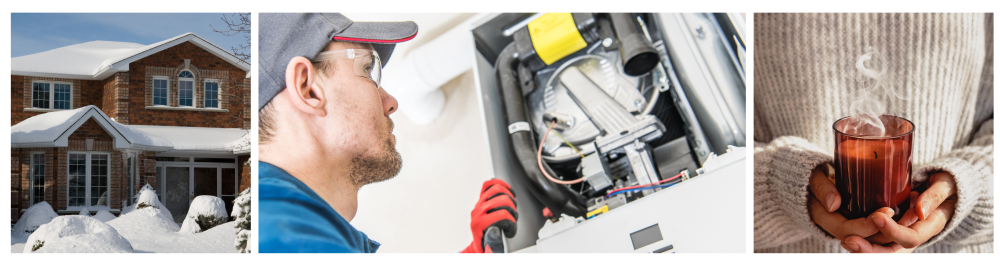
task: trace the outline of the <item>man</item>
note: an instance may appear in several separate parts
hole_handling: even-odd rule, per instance
[[[260,82],[259,137],[260,234],[259,247],[261,252],[375,252],[380,245],[349,224],[357,212],[357,193],[362,186],[390,179],[399,172],[403,161],[395,148],[395,138],[392,134],[393,124],[389,116],[398,109],[397,101],[379,86],[381,67],[387,63],[395,44],[412,39],[417,34],[417,25],[412,22],[354,22],[340,14],[260,14],[259,51]],[[500,180],[491,180],[484,183],[480,199],[472,213],[473,242],[462,252],[490,252],[497,247],[484,244],[484,232],[493,225],[512,237],[516,231],[516,201],[509,185]]]

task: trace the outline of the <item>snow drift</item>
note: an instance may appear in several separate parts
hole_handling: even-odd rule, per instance
[[[41,226],[48,223],[58,216],[51,206],[46,202],[43,201],[35,204],[27,209],[14,226],[11,236],[11,243],[26,242],[27,237]]]
[[[131,244],[112,227],[94,218],[86,216],[61,216],[42,226],[29,237],[23,253],[43,252],[58,253],[128,253],[132,252]]]
[[[116,219],[116,216],[115,216],[106,210],[103,210],[99,211],[93,216],[94,218],[106,223],[109,221]]]
[[[160,210],[150,207],[136,210],[107,222],[107,224],[121,231],[130,231],[137,230],[149,232],[172,233],[177,232],[179,228],[172,218],[163,214]]]

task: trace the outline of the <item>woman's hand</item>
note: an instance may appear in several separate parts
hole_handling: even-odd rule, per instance
[[[898,222],[893,221],[891,216],[881,212],[876,212],[870,216],[882,234],[866,239],[855,236],[851,236],[842,240],[842,245],[849,244],[855,244],[859,247],[857,251],[851,252],[885,252],[890,250],[895,251],[902,247],[911,248],[918,246],[941,232],[954,213],[957,192],[953,174],[946,172],[941,172],[931,175],[929,183],[929,188],[917,197],[915,192],[911,192],[911,201],[916,201]],[[895,242],[886,247],[880,246],[886,242]]]
[[[876,226],[872,217],[866,218],[861,218],[848,220],[844,216],[837,212],[841,203],[841,198],[835,185],[830,181],[828,177],[820,167],[826,167],[826,163],[813,170],[810,180],[810,186],[809,209],[813,222],[831,235],[843,241],[850,236],[858,236],[865,238],[874,235],[880,231]],[[879,209],[878,213],[893,215],[892,210],[888,208]]]

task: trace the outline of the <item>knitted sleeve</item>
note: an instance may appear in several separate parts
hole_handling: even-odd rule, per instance
[[[809,193],[808,186],[812,169],[823,163],[832,163],[833,157],[822,152],[820,148],[800,137],[784,136],[775,139],[767,144],[755,142],[754,159],[754,249],[774,247],[798,241],[811,236],[827,237],[825,232],[812,222],[807,206]]]
[[[993,120],[987,120],[979,129],[968,146],[954,150],[939,157],[915,170],[913,175],[915,186],[928,180],[930,174],[941,171],[949,172],[955,176],[958,200],[952,218],[938,235],[932,238],[919,248],[945,248],[950,246],[939,244],[958,245],[976,245],[993,241]]]

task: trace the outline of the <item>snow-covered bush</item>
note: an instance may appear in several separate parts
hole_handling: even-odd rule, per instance
[[[153,189],[147,184],[140,189],[138,198],[135,204],[124,208],[119,216],[123,216],[133,211],[138,209],[149,208],[153,208],[158,209],[164,216],[171,217],[172,215],[170,211],[160,202],[158,197]]]
[[[43,201],[29,207],[16,223],[13,228],[11,236],[12,244],[16,242],[22,242],[32,233],[38,229],[42,225],[48,223],[58,216],[58,215],[48,203]]]
[[[235,242],[235,247],[243,253],[252,253],[252,247],[248,245],[251,234],[251,198],[250,189],[248,188],[239,194],[239,195],[234,201],[233,211],[231,215],[236,218],[235,224],[235,228],[237,228],[237,236]]]
[[[187,233],[196,233],[204,231],[221,224],[228,222],[229,217],[225,209],[225,204],[223,200],[217,197],[208,195],[202,195],[195,198],[191,204],[181,228],[180,232]]]
[[[106,210],[100,210],[93,216],[94,218],[106,223],[116,218],[116,216],[115,216]]]
[[[91,216],[89,210],[88,210],[85,208],[83,208],[79,213],[78,215],[83,216]]]
[[[132,252],[131,244],[112,227],[92,217],[76,215],[78,216],[63,216],[55,218],[50,222],[40,227],[28,238],[24,253],[41,252],[50,252],[63,253],[67,252],[80,253],[94,253],[98,252],[109,253],[128,253]]]

